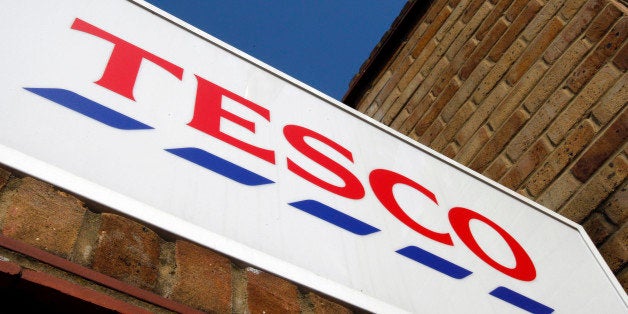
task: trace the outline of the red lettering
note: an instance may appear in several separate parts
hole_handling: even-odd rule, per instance
[[[255,124],[222,108],[222,97],[225,96],[241,104],[250,109],[270,122],[270,111],[234,93],[206,80],[199,76],[195,75],[197,79],[197,91],[193,119],[187,124],[196,129],[234,146],[273,164],[275,163],[275,158],[274,151],[258,147],[238,139],[228,134],[222,132],[220,129],[221,118],[227,119],[243,127],[253,133],[255,133]]]
[[[318,133],[307,128],[295,125],[286,125],[283,130],[284,135],[290,144],[300,152],[327,169],[339,177],[345,182],[344,186],[337,186],[327,182],[315,176],[298,165],[289,158],[287,158],[287,166],[289,170],[316,185],[326,190],[341,196],[351,199],[361,199],[365,194],[364,188],[357,178],[348,170],[327,156],[313,148],[305,142],[305,137],[309,137],[317,140],[332,148],[353,163],[352,153],[341,145]]]
[[[530,281],[536,278],[536,270],[530,257],[519,243],[507,232],[494,222],[478,213],[468,209],[460,207],[454,207],[449,212],[449,219],[453,229],[456,233],[469,249],[481,259],[488,264],[499,271],[513,278],[525,281]],[[516,260],[516,264],[514,268],[505,267],[494,260],[483,251],[473,236],[470,229],[469,223],[473,218],[486,224],[495,230],[506,242],[510,248]]]
[[[447,233],[438,233],[424,227],[412,219],[400,206],[396,200],[393,191],[394,184],[403,184],[413,188],[427,197],[436,204],[438,204],[437,200],[434,194],[424,187],[410,179],[400,174],[384,169],[375,169],[370,173],[369,178],[371,187],[381,204],[400,221],[415,231],[431,239],[447,245],[453,246],[453,242],[451,236]]]
[[[134,101],[133,90],[142,60],[148,60],[164,69],[176,77],[181,81],[184,69],[138,47],[103,30],[77,18],[70,28],[97,36],[114,44],[114,48],[112,52],[102,77],[95,83]]]
[[[525,281],[533,281],[536,276],[536,269],[531,259],[523,247],[506,231],[490,219],[472,210],[461,207],[454,207],[448,213],[449,221],[454,231],[466,246],[483,261],[495,269],[513,278]],[[270,111],[265,108],[195,74],[197,81],[197,91],[193,116],[188,125],[196,129],[270,163],[275,164],[275,152],[243,141],[221,131],[221,119],[226,119],[255,134],[256,128],[255,123],[224,109],[221,104],[224,96],[246,107],[270,122]],[[147,60],[157,65],[182,81],[183,72],[182,68],[78,18],[72,23],[72,29],[91,34],[112,43],[114,47],[102,76],[95,83],[129,99],[134,100],[133,90],[142,61]],[[356,176],[343,166],[309,145],[304,138],[312,138],[330,147],[353,163],[352,153],[343,146],[321,134],[307,128],[296,125],[286,125],[283,129],[284,136],[289,143],[302,154],[339,177],[345,184],[340,186],[328,182],[307,171],[289,158],[286,159],[288,170],[308,181],[332,193],[351,199],[362,199],[365,195],[365,189]],[[450,246],[454,245],[451,235],[430,230],[411,218],[398,203],[393,192],[394,185],[401,184],[411,187],[438,205],[436,197],[432,192],[418,183],[398,173],[384,169],[374,169],[369,175],[369,180],[372,190],[379,201],[394,217],[413,230],[430,239]],[[515,259],[515,266],[511,268],[504,266],[489,256],[480,246],[474,237],[470,227],[470,220],[478,220],[490,227],[499,234],[509,247]]]

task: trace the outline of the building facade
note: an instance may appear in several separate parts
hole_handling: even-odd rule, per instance
[[[429,2],[410,2],[351,83],[344,102],[380,122],[583,226],[624,288],[628,290],[628,272],[626,265],[628,254],[628,205],[626,193],[628,120],[626,109],[628,98],[626,92],[628,49],[626,42],[628,24],[626,4],[618,1],[536,1],[504,0],[486,1],[462,0],[446,1],[436,0]]]
[[[628,64],[626,3],[612,0],[435,0],[431,1],[409,1],[352,82],[343,102],[376,120],[584,226],[624,289],[628,291],[628,246],[626,187],[626,126],[626,68]],[[127,216],[0,164],[0,285],[7,308],[10,304],[25,310],[140,313],[202,312],[221,313],[360,313],[364,310],[254,267],[255,261],[239,261]]]

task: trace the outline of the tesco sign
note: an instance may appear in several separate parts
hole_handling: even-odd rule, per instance
[[[1,62],[4,70],[1,108],[4,130],[0,136],[0,162],[73,191],[93,201],[365,309],[374,312],[534,312],[626,312],[626,296],[582,228],[381,125],[186,24],[143,1],[70,1],[52,4],[29,2],[11,5],[2,12],[2,38],[6,48]]]

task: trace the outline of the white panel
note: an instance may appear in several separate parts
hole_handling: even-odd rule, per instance
[[[578,226],[385,127],[143,2],[78,0],[74,1],[19,1],[4,6],[0,13],[2,43],[0,106],[0,162],[169,231],[374,312],[521,312],[534,301],[556,311],[567,313],[626,313],[626,296],[582,229]],[[456,206],[472,210],[507,232],[529,255],[536,273],[532,280],[517,280],[481,259],[463,241],[460,226],[455,232],[447,213]],[[274,151],[274,162],[269,162],[188,125],[193,117],[198,89],[196,75],[269,110],[270,122],[235,99],[222,98],[223,109],[255,125],[254,133],[223,117],[221,131],[249,144]],[[114,47],[110,41],[70,27],[77,18],[150,52],[184,69],[181,80],[150,61],[143,60],[133,90],[134,100],[94,83],[102,76]],[[342,187],[343,179],[296,149],[283,134],[285,125],[305,127],[344,147],[352,156],[310,137],[304,142],[357,177],[366,194],[356,200],[338,195],[311,183],[288,169],[288,158],[321,180]],[[412,229],[394,216],[377,198],[368,177],[376,169],[390,170],[419,184],[429,193],[400,183],[393,187],[393,196],[411,221],[451,239],[452,245],[442,243]],[[194,147],[264,177],[274,183],[250,186],[233,180],[165,150]],[[496,229],[477,219],[470,220],[469,227],[480,248],[505,269],[516,267],[512,251]],[[343,228],[288,204],[308,200],[316,201],[380,230],[362,235],[349,231],[356,226]],[[435,255],[436,268],[451,262],[471,272],[460,280],[395,252],[413,246]],[[126,130],[101,123],[106,115],[87,100],[77,101],[70,91],[113,111],[153,128]],[[502,286],[533,300],[513,305],[488,293]],[[439,204],[428,199],[430,191]]]

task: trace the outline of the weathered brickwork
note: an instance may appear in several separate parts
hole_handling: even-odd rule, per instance
[[[77,239],[82,220],[86,209],[80,201],[70,195],[54,189],[51,185],[31,178],[21,178],[8,182],[0,198],[0,219],[2,231],[2,235],[23,241],[41,249],[46,250],[63,257],[68,257],[72,251],[74,243]]]
[[[142,288],[150,290],[154,289],[157,281],[159,260],[159,237],[154,232],[138,223],[114,214],[103,214],[103,219],[99,233],[93,259],[92,266],[95,270]]]
[[[60,190],[49,184],[30,177],[24,177],[0,165],[0,235],[17,240],[28,246],[32,246],[72,263],[74,268],[83,266],[99,273],[100,281],[77,280],[75,275],[46,266],[37,266],[31,262],[27,262],[18,255],[0,247],[0,262],[15,268],[25,276],[32,273],[38,276],[50,278],[42,282],[53,283],[60,282],[76,291],[99,291],[102,303],[122,309],[127,309],[125,313],[173,313],[172,309],[137,300],[137,295],[153,294],[188,307],[182,312],[234,313],[360,313],[364,311],[339,302],[269,273],[250,267],[221,254],[182,239],[166,240],[154,230],[140,222],[115,214],[96,212],[76,197]],[[141,291],[131,296],[118,291],[131,288],[108,289],[98,284],[114,279]],[[84,292],[79,297],[89,301]]]
[[[490,1],[434,1],[425,16],[419,20],[380,72],[388,74],[361,81],[365,95],[353,97],[350,105],[365,113],[374,103],[368,95],[386,84],[391,92],[396,87],[401,94],[388,116],[372,116],[383,123],[584,226],[626,290],[626,250],[626,220],[628,204],[626,200],[626,157],[628,130],[626,72],[628,65],[628,11],[624,2],[612,0],[497,0]],[[398,64],[405,59],[404,68],[392,68],[389,64]],[[398,81],[388,80],[390,76],[404,78]]]
[[[176,241],[175,256],[175,283],[172,289],[172,298],[176,300],[206,311],[213,311],[223,313],[229,313],[232,309],[232,268],[231,261],[226,257],[186,241]]]

